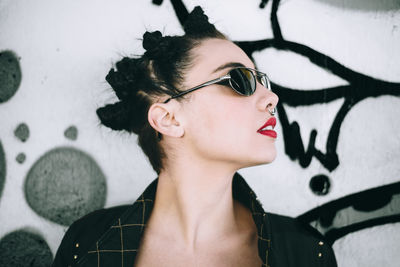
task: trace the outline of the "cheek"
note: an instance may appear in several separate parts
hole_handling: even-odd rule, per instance
[[[249,109],[244,108],[240,103],[233,102],[227,102],[226,98],[223,104],[213,101],[214,102],[209,101],[206,103],[192,115],[196,122],[191,124],[191,132],[195,142],[202,146],[208,146],[221,149],[227,149],[232,151],[233,146],[237,148],[242,144],[247,143],[251,136],[251,122],[252,116],[248,113]]]
[[[231,163],[236,162],[239,168],[272,162],[276,153],[273,141],[267,137],[257,133],[258,125],[255,124],[256,111],[250,107],[252,107],[251,103],[247,105],[243,102],[226,102],[226,98],[224,105],[217,101],[203,103],[201,108],[193,107],[188,115],[188,119],[186,127],[186,141],[193,153],[201,157],[218,161],[227,161]]]

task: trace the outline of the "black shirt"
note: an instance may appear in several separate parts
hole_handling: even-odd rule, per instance
[[[156,192],[158,179],[155,179],[132,205],[127,205],[94,211],[78,220],[71,225],[65,235],[57,252],[52,266],[56,267],[77,266],[87,266],[100,267],[113,266],[122,267],[127,266],[132,267],[139,249],[141,238],[152,210]],[[264,211],[254,192],[237,172],[233,178],[232,188],[233,198],[239,201],[250,210],[258,232],[258,254],[263,263],[262,266],[276,267],[299,266],[316,266],[333,267],[337,266],[333,251],[318,231],[308,225],[304,225],[292,218],[271,213]]]

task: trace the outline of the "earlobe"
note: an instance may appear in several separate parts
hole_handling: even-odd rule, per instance
[[[183,128],[175,116],[175,111],[173,106],[169,104],[159,103],[155,103],[150,106],[148,113],[148,120],[150,124],[153,128],[164,136],[179,137],[183,136],[184,130]]]

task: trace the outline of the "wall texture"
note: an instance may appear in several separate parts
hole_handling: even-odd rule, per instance
[[[160,30],[165,34],[183,34],[180,21],[186,12],[199,3],[217,27],[246,51],[254,60],[258,68],[270,76],[274,90],[279,96],[277,138],[278,156],[273,164],[245,169],[240,171],[259,196],[266,210],[299,218],[315,227],[332,242],[339,266],[399,266],[400,216],[400,79],[400,2],[396,0],[375,1],[371,0],[287,0],[253,1],[225,0],[218,1],[144,0],[90,0],[77,2],[61,0],[2,0],[0,4],[0,266],[31,266],[48,266],[67,227],[74,220],[94,209],[132,202],[156,175],[137,145],[135,136],[113,132],[100,126],[95,114],[95,108],[115,99],[104,78],[113,63],[124,55],[132,56],[143,52],[140,39],[145,30]]]

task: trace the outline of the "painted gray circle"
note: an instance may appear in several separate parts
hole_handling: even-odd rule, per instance
[[[43,238],[36,234],[23,230],[17,230],[6,235],[1,239],[0,244],[0,266],[37,267],[47,267],[51,265],[53,257],[50,249],[46,242]]]
[[[21,80],[21,71],[20,67],[19,60],[15,54],[11,51],[2,51],[0,54],[0,103],[6,102],[14,95],[18,88],[20,84]]]
[[[74,126],[71,126],[67,128],[64,132],[64,136],[69,139],[74,141],[77,140],[78,133],[78,129]]]
[[[24,123],[20,123],[14,131],[14,134],[20,141],[25,142],[29,137],[30,133],[28,125]]]
[[[37,214],[54,222],[64,225],[70,225],[72,222],[93,210],[103,208],[106,200],[106,180],[104,175],[97,163],[87,154],[77,149],[69,147],[58,147],[46,153],[34,163],[27,175],[25,182],[25,193],[26,199],[29,205]]]
[[[21,152],[21,153],[18,154],[16,158],[16,161],[21,164],[24,163],[25,159],[26,161],[26,156],[25,154]]]
[[[4,184],[6,175],[6,167],[5,154],[2,145],[1,140],[0,143],[0,197],[1,197]]]

